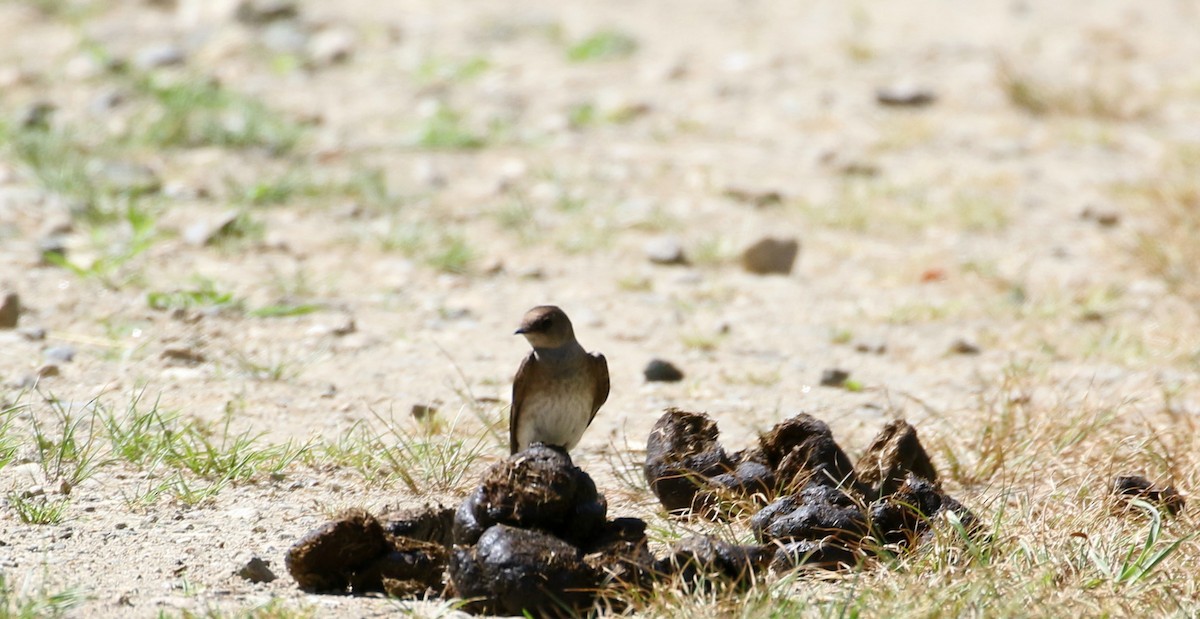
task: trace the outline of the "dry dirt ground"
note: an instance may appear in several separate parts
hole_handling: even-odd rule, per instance
[[[649,428],[665,406],[710,412],[733,447],[801,410],[823,418],[853,456],[888,419],[904,416],[917,426],[951,492],[989,519],[999,512],[1008,553],[1029,546],[1032,564],[1004,563],[989,593],[951,567],[929,582],[880,569],[795,593],[814,614],[838,614],[863,578],[896,595],[863,601],[857,612],[938,614],[938,583],[968,583],[962,614],[1195,611],[1197,552],[1187,515],[1163,536],[1186,542],[1134,588],[1087,559],[1088,532],[1105,530],[1114,557],[1144,535],[1144,520],[1125,523],[1104,508],[1105,483],[1114,473],[1139,472],[1189,491],[1199,484],[1193,417],[1200,411],[1196,233],[1200,231],[1200,9],[1192,2],[791,2],[771,0],[301,2],[297,4],[216,0],[0,1],[0,287],[20,294],[19,328],[0,331],[0,492],[0,612],[81,616],[365,616],[446,611],[444,606],[300,593],[281,564],[289,544],[341,508],[459,501],[486,464],[504,456],[509,382],[528,346],[511,332],[527,307],[555,302],[573,317],[581,343],[608,356],[613,393],[574,455],[609,497],[612,513],[663,520],[637,469]],[[740,267],[740,251],[763,236],[797,237],[801,253],[790,275],[753,275]],[[641,369],[656,356],[672,361],[687,375],[678,383],[647,383]],[[280,579],[253,585],[234,573],[252,556],[267,560]],[[648,243],[677,243],[689,265],[652,264]],[[927,105],[882,105],[878,90],[932,94]],[[843,388],[818,384],[830,367],[851,372]],[[411,417],[415,404],[437,407],[423,422]],[[698,605],[687,614],[717,614],[719,606]]]

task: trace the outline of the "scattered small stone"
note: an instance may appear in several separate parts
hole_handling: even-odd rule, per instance
[[[238,210],[229,210],[212,220],[200,220],[186,227],[182,235],[185,242],[194,246],[204,246],[228,232],[236,221],[239,215]]]
[[[863,353],[881,355],[886,353],[887,347],[886,341],[880,340],[860,340],[855,342],[853,346],[855,351]]]
[[[206,361],[206,356],[200,351],[184,347],[170,347],[163,350],[160,356],[162,359],[173,362],[179,362],[184,364],[193,365],[199,364]]]
[[[643,372],[646,380],[649,382],[676,382],[680,381],[684,378],[684,374],[680,369],[670,362],[662,359],[653,359],[648,363]]]
[[[22,129],[43,129],[48,128],[51,115],[58,109],[55,104],[45,101],[36,101],[22,107],[15,116],[14,121],[16,125]]]
[[[76,352],[73,347],[66,345],[47,347],[43,353],[44,357],[50,361],[62,363],[70,363],[74,358]]]
[[[186,55],[182,49],[172,44],[157,44],[139,50],[134,57],[133,64],[142,69],[151,69],[184,64]]]
[[[238,4],[234,14],[238,21],[245,24],[259,26],[275,21],[298,18],[299,12],[295,2],[291,0],[242,0]]]
[[[91,99],[88,105],[88,111],[95,116],[103,116],[109,113],[125,101],[125,96],[121,91],[114,88],[110,88],[102,91]]]
[[[335,336],[341,337],[355,333],[357,330],[356,320],[351,316],[345,316],[344,319],[333,327],[332,332]]]
[[[650,240],[644,246],[644,252],[651,263],[663,265],[684,265],[688,263],[682,246],[677,238],[669,236],[661,236]]]
[[[844,176],[873,177],[880,175],[881,170],[878,164],[868,161],[853,160],[842,163],[836,167],[837,172]]]
[[[799,251],[799,241],[793,238],[783,239],[767,237],[754,243],[743,252],[741,260],[743,268],[749,272],[757,274],[789,274],[792,270]]]
[[[922,107],[930,105],[935,102],[936,96],[932,90],[912,84],[902,83],[878,88],[875,94],[877,102],[885,106],[894,107]]]
[[[61,373],[59,366],[55,364],[44,364],[37,369],[36,375],[39,379],[59,376]]]
[[[1088,205],[1083,210],[1080,215],[1081,219],[1093,221],[1097,224],[1103,227],[1113,227],[1119,224],[1121,217],[1119,212],[1113,209],[1104,206]]]
[[[354,35],[351,31],[340,28],[333,28],[321,31],[312,37],[308,44],[308,56],[313,63],[318,66],[327,66],[341,63],[347,61],[354,52]]]
[[[30,341],[41,341],[45,340],[47,333],[46,329],[41,327],[33,327],[29,328],[20,329],[19,332],[24,338]]]
[[[237,570],[236,574],[240,577],[252,583],[268,583],[274,581],[278,577],[269,569],[269,563],[258,557],[253,557],[245,564]]]
[[[975,355],[980,353],[981,351],[980,347],[972,341],[964,338],[959,338],[952,343],[949,349],[951,353],[965,355]]]
[[[142,195],[155,193],[161,189],[161,181],[157,174],[147,166],[130,162],[118,161],[101,162],[97,161],[88,166],[89,173],[93,175],[102,186],[117,193],[137,195]]]
[[[724,196],[733,200],[753,205],[757,208],[765,208],[782,204],[784,197],[780,191],[776,190],[770,190],[754,189],[738,187],[729,187],[723,193]]]
[[[411,411],[412,416],[419,421],[423,421],[431,419],[436,415],[438,409],[434,406],[426,404],[421,404],[419,403],[412,406]]]
[[[1112,495],[1128,507],[1131,501],[1135,499],[1141,499],[1165,508],[1167,512],[1173,515],[1183,510],[1186,505],[1186,500],[1174,486],[1156,486],[1148,479],[1142,476],[1132,475],[1120,475],[1113,480],[1112,489]]]
[[[21,311],[20,298],[18,293],[10,291],[4,292],[0,299],[0,329],[11,329],[16,328]]]
[[[271,22],[261,31],[260,38],[263,46],[267,49],[280,54],[287,54],[295,56],[301,56],[309,45],[309,34],[304,26],[293,20]]]
[[[839,387],[843,386],[851,375],[848,371],[836,368],[831,368],[823,371],[819,384],[822,386]]]

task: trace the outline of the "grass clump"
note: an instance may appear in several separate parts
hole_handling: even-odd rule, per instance
[[[35,589],[28,585],[18,588],[4,571],[0,571],[0,617],[15,619],[38,619],[63,617],[84,601],[85,597],[80,590],[73,588],[52,592],[43,587]]]
[[[592,34],[568,47],[566,53],[567,59],[572,62],[588,62],[623,58],[632,55],[638,48],[638,41],[632,36],[616,29],[605,29]]]
[[[464,437],[456,434],[457,419],[446,427],[435,419],[422,422],[417,429],[408,428],[391,416],[386,418],[375,412],[373,421],[358,421],[336,441],[325,446],[325,458],[333,463],[355,469],[369,482],[386,486],[399,482],[412,492],[420,494],[458,490],[475,463],[494,447],[490,440],[491,432],[486,432]]]
[[[232,92],[212,79],[189,79],[165,84],[147,77],[138,77],[133,82],[137,90],[153,103],[147,118],[131,138],[137,143],[162,148],[190,148],[210,146],[239,149],[262,148],[274,154],[285,154],[291,151],[301,136],[301,128],[255,98]]]

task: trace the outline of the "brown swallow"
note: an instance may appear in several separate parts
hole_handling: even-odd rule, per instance
[[[522,362],[514,380],[510,420],[510,452],[517,453],[538,442],[562,447],[569,450],[575,446],[609,395],[610,385],[607,363],[603,354],[586,352],[576,339],[571,322],[565,313],[557,306],[538,306],[527,311],[516,333],[524,336],[534,349]]]

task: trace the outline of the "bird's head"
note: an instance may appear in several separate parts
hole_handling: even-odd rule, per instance
[[[556,306],[538,306],[526,311],[519,328],[514,332],[524,336],[531,346],[537,349],[546,348],[557,348],[572,341],[574,337],[572,324],[566,314]]]

